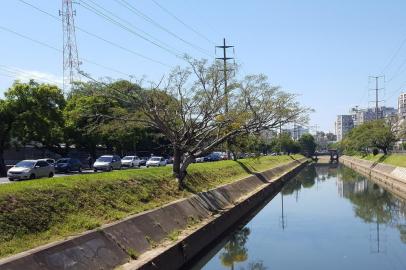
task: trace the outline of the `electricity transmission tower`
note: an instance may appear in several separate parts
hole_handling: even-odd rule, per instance
[[[228,86],[227,82],[228,76],[228,71],[230,71],[233,69],[227,69],[227,61],[230,60],[234,59],[234,57],[227,57],[227,49],[232,47],[234,51],[234,46],[226,45],[226,41],[224,37],[223,40],[223,45],[221,46],[215,46],[215,48],[221,48],[223,51],[223,57],[216,57],[217,60],[222,60],[223,62],[224,82],[224,87],[225,107],[225,114],[228,114],[229,101],[228,94]],[[230,141],[226,141],[227,147],[227,154],[229,160],[231,156],[229,149]]]
[[[216,57],[217,60],[222,60],[223,62],[224,82],[224,88],[225,102],[226,100],[225,107],[225,112],[228,113],[228,86],[227,82],[228,76],[227,72],[233,69],[227,69],[227,61],[230,60],[234,59],[234,57],[227,57],[227,49],[230,48],[234,48],[234,46],[226,45],[226,41],[224,37],[223,41],[223,45],[221,46],[216,46],[216,48],[221,48],[223,51],[223,57]]]
[[[383,90],[385,88],[379,88],[379,80],[380,78],[384,78],[384,76],[370,76],[369,78],[375,79],[375,88],[369,90],[376,92],[375,93],[375,100],[370,102],[374,102],[375,104],[375,119],[377,120],[381,118],[382,118],[379,111],[379,103],[383,101],[384,100],[379,100],[379,91]]]
[[[62,9],[59,11],[59,15],[62,16],[63,40],[63,91],[65,92],[67,86],[71,87],[72,82],[78,78],[78,73],[80,63],[78,55],[78,51],[76,41],[75,27],[74,16],[76,16],[76,10],[73,10],[72,4],[72,0],[62,0]]]

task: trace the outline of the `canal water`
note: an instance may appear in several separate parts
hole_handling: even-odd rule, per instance
[[[249,221],[231,233],[195,262],[194,266],[188,266],[187,269],[239,269],[243,270],[290,269],[406,269],[406,205],[405,201],[366,178],[343,166],[331,167],[324,165],[312,165],[305,169],[283,187],[282,191]]]

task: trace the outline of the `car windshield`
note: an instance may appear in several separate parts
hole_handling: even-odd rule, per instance
[[[111,162],[112,161],[112,157],[101,157],[96,160],[99,162]]]
[[[57,161],[58,164],[67,163],[69,163],[69,159],[61,159]]]
[[[160,161],[160,158],[158,157],[154,157],[150,158],[150,161]]]
[[[35,165],[36,162],[34,161],[22,161],[18,163],[14,166],[16,167],[31,168]]]
[[[131,160],[134,158],[131,156],[127,156],[122,159],[123,160]]]

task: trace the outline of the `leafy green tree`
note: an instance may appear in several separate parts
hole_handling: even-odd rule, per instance
[[[14,106],[15,104],[9,101],[4,100],[0,100],[0,120],[1,118],[0,125],[0,176],[6,176],[6,167],[4,159],[4,151],[9,147],[11,138],[11,131],[16,118],[17,118],[18,112],[16,111]]]
[[[300,151],[300,144],[292,139],[290,134],[286,132],[283,133],[278,136],[277,140],[277,144],[276,149],[280,149],[281,152],[284,152],[290,155],[290,154],[295,153],[299,153]]]
[[[0,124],[0,174],[4,176],[6,172],[3,155],[6,148],[10,146],[11,139],[14,145],[23,145],[32,143],[36,146],[48,149],[60,153],[65,150],[60,146],[64,135],[64,121],[62,111],[65,105],[65,100],[62,91],[56,85],[40,84],[32,80],[26,84],[17,81],[6,91],[4,100],[0,100],[0,117],[2,120]]]
[[[190,65],[186,68],[175,68],[166,79],[146,90],[122,91],[116,87],[110,87],[113,92],[108,97],[116,100],[128,109],[128,114],[122,115],[123,119],[129,118],[129,113],[136,114],[140,122],[152,128],[160,131],[170,143],[174,154],[173,172],[179,183],[180,190],[187,187],[185,181],[188,166],[198,157],[204,156],[223,144],[241,135],[258,133],[265,130],[270,130],[293,121],[302,122],[306,120],[309,109],[302,106],[295,100],[295,96],[282,91],[277,87],[270,86],[265,75],[255,75],[247,76],[241,82],[231,84],[228,96],[224,95],[224,79],[217,62],[210,66],[205,60],[200,61],[191,59],[187,59]],[[229,106],[226,114],[225,105]]]
[[[314,137],[310,134],[303,134],[299,140],[300,148],[301,148],[301,152],[307,156],[309,156],[313,155],[316,149],[316,145]]]
[[[371,121],[358,126],[351,130],[343,140],[342,145],[345,151],[350,154],[356,152],[360,152],[366,154],[370,148],[378,148],[386,155],[388,151],[393,145],[397,139],[395,134],[392,130],[391,126],[383,120],[377,120],[375,121]]]

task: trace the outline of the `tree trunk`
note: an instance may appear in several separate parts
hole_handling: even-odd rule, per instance
[[[0,176],[3,177],[7,176],[7,170],[4,159],[4,150],[2,147],[0,150]]]
[[[173,151],[174,153],[173,158],[174,156],[173,165],[173,173],[178,182],[179,186],[179,189],[184,189],[184,179],[186,175],[182,173],[181,169],[182,165],[182,156],[183,154],[178,147],[173,147]]]

